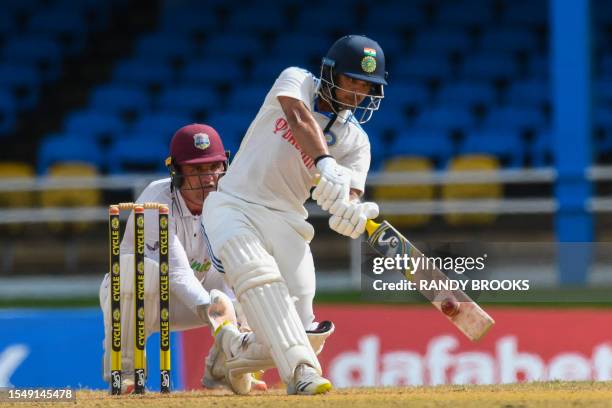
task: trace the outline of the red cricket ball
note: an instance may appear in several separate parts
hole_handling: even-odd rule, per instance
[[[441,309],[444,314],[450,317],[456,316],[459,312],[460,304],[454,300],[450,298],[445,298],[441,304]]]

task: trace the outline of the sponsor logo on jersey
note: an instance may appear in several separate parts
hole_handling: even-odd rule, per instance
[[[210,141],[209,136],[205,133],[198,133],[193,136],[194,140],[194,146],[199,149],[203,150],[207,149],[210,145]]]

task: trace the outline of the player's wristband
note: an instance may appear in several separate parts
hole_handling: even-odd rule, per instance
[[[319,156],[314,160],[315,167],[316,166],[318,162],[325,158],[329,158],[328,157],[333,159],[333,156],[328,154],[324,154]]]

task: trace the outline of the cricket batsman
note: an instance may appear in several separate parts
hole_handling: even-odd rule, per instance
[[[254,333],[241,333],[232,323],[220,326],[215,340],[225,355],[226,377],[235,393],[248,393],[251,385],[248,373],[272,364],[276,366],[289,394],[310,395],[325,393],[332,388],[331,382],[324,378],[316,354],[322,348],[325,338],[334,330],[316,323],[312,304],[315,292],[315,270],[309,244],[314,235],[314,228],[306,221],[308,214],[304,206],[313,186],[312,198],[330,215],[329,224],[334,231],[355,239],[363,233],[367,219],[378,216],[378,207],[374,203],[360,202],[370,162],[370,143],[362,126],[380,106],[386,81],[384,52],[376,41],[361,35],[348,35],[336,41],[323,59],[319,77],[297,67],[286,68],[276,80],[246,133],[236,157],[216,192],[212,192],[204,204],[202,221],[211,244],[211,261],[219,266],[232,288]],[[316,343],[309,335],[326,332]]]
[[[201,226],[202,205],[210,192],[216,190],[219,179],[227,170],[228,158],[221,139],[215,129],[205,124],[193,124],[180,128],[173,136],[170,146],[170,156],[165,160],[171,177],[152,182],[138,198],[137,203],[155,202],[167,205],[170,211],[169,218],[170,323],[172,331],[184,330],[208,325],[207,309],[211,303],[211,297],[219,296],[219,291],[226,293],[233,299],[234,295],[225,283],[223,275],[218,272],[214,259],[209,258],[206,239]],[[134,234],[133,211],[128,220],[121,245],[121,309],[127,312],[122,313],[122,366],[123,370],[122,393],[133,392],[134,318],[133,307],[134,279],[133,274]],[[158,273],[159,251],[159,228],[156,211],[145,211],[145,323],[147,336],[159,330],[159,278]],[[104,315],[105,328],[104,353],[104,379],[110,381],[110,301],[109,292],[110,276],[106,274],[100,288],[100,302]],[[210,375],[210,370],[206,370],[203,384],[208,387],[220,385]],[[217,351],[214,346],[209,355],[209,360],[215,360]]]

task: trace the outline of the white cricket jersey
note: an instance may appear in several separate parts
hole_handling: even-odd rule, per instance
[[[293,136],[277,96],[286,96],[301,100],[311,111],[315,119],[323,130],[328,123],[330,114],[316,111],[316,98],[319,80],[308,71],[295,67],[289,67],[282,72],[268,93],[257,115],[251,124],[227,173],[219,182],[218,190],[251,203],[255,203],[271,209],[297,214],[306,219],[307,213],[303,205],[309,196],[317,171],[313,159],[304,154]],[[363,191],[370,163],[370,144],[366,133],[355,119],[350,111],[342,111],[326,136],[331,155],[342,165],[352,170],[351,187]]]
[[[172,193],[170,187],[171,183],[170,178],[155,181],[148,185],[138,198],[136,203],[154,202],[168,205],[169,210],[169,252],[170,284],[174,292],[183,293],[179,296],[188,304],[200,304],[209,303],[208,294],[200,288],[189,287],[193,279],[183,279],[193,274],[203,285],[208,273],[218,273],[209,257],[207,239],[202,228],[200,215],[192,215],[180,194],[175,189]],[[145,210],[145,256],[159,263],[159,223],[157,210]],[[133,212],[129,216],[121,245],[121,253],[134,253],[134,226]]]

